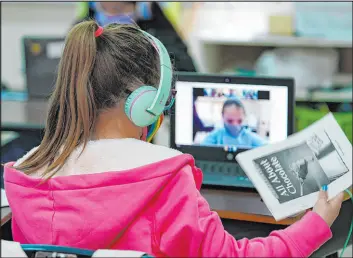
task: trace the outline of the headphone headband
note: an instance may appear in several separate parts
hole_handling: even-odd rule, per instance
[[[134,124],[140,127],[144,127],[152,125],[160,120],[163,111],[171,107],[171,104],[166,105],[172,93],[172,81],[173,77],[171,61],[167,50],[159,40],[145,31],[139,30],[144,35],[147,37],[151,44],[155,47],[159,57],[160,67],[160,79],[158,85],[142,85],[131,93],[126,100],[125,107],[125,113]],[[158,126],[154,126],[147,135],[153,135],[156,131]]]
[[[170,58],[167,50],[163,44],[155,37],[148,33],[142,30],[140,30],[145,36],[149,38],[157,49],[159,55],[160,67],[160,81],[157,89],[157,93],[151,105],[147,109],[147,111],[156,116],[160,115],[163,111],[166,103],[169,97],[172,85],[172,66]]]

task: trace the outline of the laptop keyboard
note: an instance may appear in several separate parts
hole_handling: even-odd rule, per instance
[[[230,186],[237,187],[254,188],[254,186],[238,164],[225,162],[202,161],[198,160],[195,165],[202,170],[203,174],[203,185],[209,185]]]

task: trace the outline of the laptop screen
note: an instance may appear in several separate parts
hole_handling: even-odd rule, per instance
[[[176,122],[175,141],[177,145],[195,145],[204,146],[223,147],[227,146],[237,148],[248,149],[279,141],[286,139],[288,132],[287,119],[288,121],[288,88],[284,86],[267,86],[234,84],[226,85],[211,83],[183,82],[177,82],[176,86],[177,94],[175,114]]]
[[[176,84],[177,96],[175,102],[175,111],[172,120],[171,139],[172,147],[193,155],[197,161],[236,163],[235,158],[236,154],[243,151],[284,140],[293,130],[293,81],[284,79],[269,79],[238,77],[206,76],[200,75],[180,75]]]

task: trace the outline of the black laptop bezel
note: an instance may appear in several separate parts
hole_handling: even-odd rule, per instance
[[[295,90],[294,79],[290,78],[259,77],[232,76],[226,75],[205,74],[197,73],[179,72],[177,75],[177,81],[186,82],[200,82],[224,84],[238,84],[247,85],[270,86],[284,86],[288,88],[288,98],[287,115],[288,119],[287,128],[287,137],[294,133],[295,123],[294,125],[295,119],[294,113],[295,105]],[[228,153],[221,148],[217,147],[183,146],[178,147],[175,142],[175,115],[171,115],[170,120],[170,147],[185,153],[191,154],[197,160],[209,160],[217,162],[230,162],[226,157]],[[205,184],[204,183],[203,188],[228,189],[239,189],[240,187],[225,186]],[[239,149],[233,154],[236,155],[246,150]],[[173,107],[172,114],[175,114],[176,102]],[[250,188],[246,190],[254,191],[256,189]],[[237,163],[234,159],[232,162]]]

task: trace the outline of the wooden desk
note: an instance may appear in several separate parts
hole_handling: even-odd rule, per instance
[[[210,205],[211,209],[217,212],[221,218],[225,219],[229,219],[262,223],[268,224],[285,225],[290,225],[299,220],[306,213],[304,212],[296,216],[291,217],[280,221],[276,221],[260,197],[257,193],[220,190],[202,189],[201,188],[201,192]],[[350,197],[346,192],[344,200],[350,202]],[[353,188],[350,188],[351,193]]]
[[[201,189],[202,194],[208,202],[212,210],[216,211],[221,218],[254,222],[270,224],[284,225],[288,225],[292,224],[298,220],[302,217],[302,215],[282,220],[283,221],[276,221],[266,206],[262,201],[260,197],[257,193],[247,192],[221,190],[205,189]]]
[[[255,214],[250,214],[238,212],[215,210],[221,218],[225,219],[229,219],[246,221],[262,223],[268,224],[285,225],[290,225],[301,219],[304,214],[289,218],[281,220],[282,221],[276,221],[272,216],[268,216]]]
[[[45,126],[46,115],[48,110],[48,100],[32,100],[30,101],[2,101],[1,106],[1,121],[2,131],[13,131],[17,132],[26,131],[36,131],[43,130]]]

